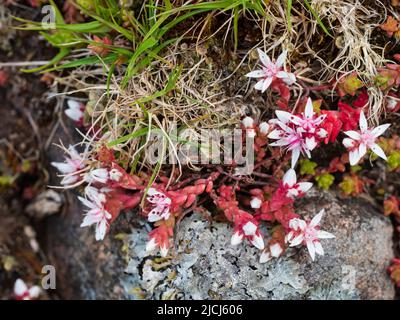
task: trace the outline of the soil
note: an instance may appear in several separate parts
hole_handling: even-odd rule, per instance
[[[10,183],[0,185],[0,299],[11,298],[13,285],[16,278],[20,277],[29,283],[37,282],[43,265],[46,264],[46,255],[40,250],[36,253],[31,244],[30,233],[25,230],[30,227],[38,233],[41,224],[24,214],[25,207],[35,196],[45,189],[48,182],[48,175],[45,162],[45,146],[51,132],[55,117],[55,102],[47,99],[48,87],[46,83],[42,82],[37,74],[24,74],[16,66],[0,69],[6,75],[7,80],[0,88],[0,177],[14,177]],[[46,60],[52,56],[53,50],[40,40],[37,34],[26,32],[16,32],[9,28],[11,21],[8,19],[0,21],[1,30],[0,35],[0,62]],[[18,6],[9,6],[8,10],[13,14],[17,12],[27,18],[35,19],[38,11],[27,7]],[[6,32],[12,33],[12,37],[3,36]]]

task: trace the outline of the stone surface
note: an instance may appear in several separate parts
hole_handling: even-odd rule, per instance
[[[61,194],[53,190],[49,189],[44,191],[34,198],[32,202],[25,207],[25,212],[32,217],[38,219],[42,219],[47,216],[55,214],[60,212],[63,204],[63,198]]]
[[[173,299],[393,299],[394,288],[386,274],[385,269],[393,255],[392,248],[392,226],[389,220],[381,215],[374,204],[364,199],[341,199],[333,193],[315,191],[299,203],[299,213],[311,217],[320,209],[325,208],[326,214],[322,223],[323,229],[335,234],[337,238],[333,240],[322,240],[326,254],[312,263],[305,248],[292,248],[282,257],[263,264],[258,263],[259,251],[245,244],[232,248],[229,243],[232,230],[228,225],[220,223],[209,224],[196,213],[182,220],[171,256],[165,259],[145,253],[148,224],[136,221],[134,213],[122,214],[104,243],[95,243],[93,230],[80,229],[81,214],[76,207],[68,218],[51,217],[50,225],[58,232],[52,232],[48,248],[51,257],[58,265],[59,279],[67,289],[64,298]]]

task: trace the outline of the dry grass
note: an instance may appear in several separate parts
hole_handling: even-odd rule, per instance
[[[260,111],[252,105],[245,106],[241,96],[227,96],[224,90],[224,85],[235,78],[235,73],[242,73],[245,62],[252,68],[251,51],[238,50],[237,54],[240,60],[235,70],[224,78],[220,76],[221,67],[214,66],[201,47],[217,35],[221,41],[220,46],[227,50],[225,46],[232,29],[232,17],[225,13],[218,13],[227,17],[221,25],[213,29],[210,26],[215,13],[200,17],[182,36],[196,35],[192,45],[177,43],[166,48],[161,59],[156,61],[132,78],[128,86],[124,89],[120,86],[123,70],[112,77],[108,94],[103,76],[107,70],[107,66],[100,66],[96,69],[79,68],[57,81],[77,89],[67,93],[83,92],[89,95],[88,111],[91,117],[91,130],[95,130],[99,133],[94,137],[85,136],[85,142],[95,151],[100,146],[116,140],[123,136],[149,128],[146,133],[114,145],[114,149],[119,152],[119,159],[128,168],[135,164],[141,167],[154,168],[155,164],[150,162],[146,156],[151,144],[151,133],[157,131],[163,134],[164,153],[170,152],[175,159],[177,165],[180,169],[176,147],[171,138],[178,129],[188,129],[186,139],[198,143],[200,129],[219,129],[237,125],[245,113],[259,115]],[[259,29],[263,39],[253,47],[262,47],[272,57],[277,57],[284,49],[289,51],[289,60],[297,62],[291,67],[303,82],[315,85],[325,84],[356,71],[365,83],[370,83],[376,74],[378,68],[384,65],[383,49],[372,44],[371,38],[372,32],[386,17],[385,7],[377,2],[373,8],[368,6],[364,0],[310,0],[311,5],[333,35],[333,39],[324,34],[317,22],[306,8],[297,3],[293,6],[291,14],[291,30],[288,25],[288,14],[283,1],[271,1],[265,18],[252,15],[250,11],[244,15]],[[382,111],[384,95],[380,90],[372,86],[369,88],[371,115],[377,122]],[[142,103],[140,101],[156,94],[166,87],[171,74],[178,66],[182,66],[181,73],[176,82],[173,90]],[[298,100],[303,92],[302,86],[297,86],[294,90],[294,95]],[[238,89],[237,94],[250,91],[249,81],[247,87]],[[271,105],[273,100],[270,91],[266,97],[267,105]],[[322,66],[317,71],[312,65],[317,61]],[[76,51],[77,56],[86,55],[87,51]],[[197,170],[196,165],[188,159],[188,165]],[[380,11],[375,10],[380,5]]]

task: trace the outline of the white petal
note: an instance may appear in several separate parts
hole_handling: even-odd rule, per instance
[[[294,185],[294,183],[295,185],[297,180],[295,171],[293,169],[289,169],[284,175],[283,177],[283,181],[284,185],[286,185],[290,187]]]
[[[353,148],[355,144],[355,141],[353,139],[349,138],[344,138],[343,141],[343,145],[347,148]]]
[[[360,140],[360,134],[356,131],[351,130],[349,131],[345,131],[344,134],[346,134],[346,135],[354,140]]]
[[[356,149],[357,150],[353,150],[349,152],[349,161],[351,166],[354,166],[355,165],[360,161],[361,157],[359,157],[358,150]]]
[[[283,251],[283,250],[280,244],[276,243],[270,246],[270,248],[271,256],[276,258],[280,256]]]
[[[286,60],[287,54],[287,50],[284,50],[279,56],[277,59],[275,64],[277,68],[281,68],[284,64]]]
[[[283,131],[279,129],[277,129],[273,130],[273,131],[269,133],[268,138],[271,139],[279,139],[283,136],[284,132]]]
[[[262,236],[259,234],[257,234],[252,237],[251,242],[255,247],[261,250],[265,249],[264,248],[264,242]]]
[[[296,218],[292,218],[289,222],[289,228],[296,230],[298,229],[299,221],[301,219]]]
[[[95,169],[90,172],[91,176],[97,181],[101,183],[106,183],[109,177],[108,170],[103,168],[98,168],[100,169]]]
[[[374,144],[370,147],[373,152],[380,157],[385,160],[387,160],[387,158],[384,152],[381,147],[377,144],[376,143]]]
[[[390,124],[383,124],[385,125],[381,125],[373,129],[372,132],[371,132],[374,137],[378,137],[384,133],[390,126]]]
[[[265,263],[272,259],[272,257],[270,253],[271,252],[266,251],[263,251],[260,256],[259,262],[261,263]]]
[[[154,238],[152,238],[147,242],[146,247],[146,251],[153,251],[155,248],[156,250],[157,244]]]
[[[300,155],[300,149],[298,148],[296,148],[292,150],[291,167],[293,168],[295,167]]]
[[[290,142],[286,139],[281,139],[269,144],[269,145],[273,147],[276,146],[285,146],[289,144]]]
[[[291,241],[293,237],[294,233],[295,232],[291,231],[287,234],[286,233],[285,239],[285,243],[287,243]],[[290,222],[289,225],[290,227]]]
[[[81,227],[86,227],[99,222],[101,220],[101,216],[100,215],[88,214],[86,215],[85,215],[84,219],[80,226]]]
[[[251,117],[245,117],[242,121],[243,126],[246,128],[248,128],[253,127],[254,121]]]
[[[287,193],[287,197],[295,198],[296,197],[299,195],[299,191],[295,188],[291,188],[289,189],[288,189]]]
[[[14,291],[15,295],[20,296],[22,296],[28,289],[24,281],[20,279],[17,279],[14,285]]]
[[[149,212],[148,217],[148,221],[151,222],[155,222],[161,220],[162,220],[162,218],[161,213],[156,209],[158,208],[155,208]]]
[[[250,72],[245,75],[247,77],[253,78],[257,78],[264,77],[265,76],[265,72],[262,70],[257,70]]]
[[[314,216],[310,223],[311,228],[312,227],[316,227],[320,222],[325,212],[324,213],[324,209],[322,209],[318,214]]]
[[[306,241],[307,248],[311,257],[311,258],[314,262],[315,258],[315,247],[313,242],[309,240],[310,241]]]
[[[70,164],[62,162],[51,162],[51,165],[54,167],[63,174],[66,174],[75,172],[75,167],[70,165]]]
[[[160,194],[160,192],[158,192],[154,187],[153,189],[152,187],[148,189],[147,194],[148,196],[152,196],[158,194]]]
[[[82,197],[78,196],[78,199],[86,206],[91,209],[95,209],[99,207],[97,205],[92,202],[91,202],[86,199]]]
[[[259,124],[259,127],[260,133],[264,135],[268,133],[269,129],[269,124],[267,122],[263,122]]]
[[[325,114],[323,115],[321,115],[317,117],[314,121],[315,125],[318,125],[322,123],[325,119],[327,115]]]
[[[69,156],[70,154],[71,159],[78,160],[82,160],[82,158],[81,158],[79,153],[77,151],[73,145],[69,145],[68,150]]]
[[[243,239],[243,234],[240,234],[238,231],[234,233],[231,238],[231,245],[234,246],[235,246],[241,243]]]
[[[306,144],[307,148],[311,151],[317,146],[317,141],[316,143],[315,137],[308,137],[304,140],[306,140]]]
[[[317,235],[318,238],[321,239],[327,239],[334,238],[336,237],[332,234],[328,232],[322,230],[318,230]]]
[[[358,148],[358,155],[360,159],[366,154],[367,150],[367,148],[365,144],[364,143],[360,143],[359,147]]]
[[[107,229],[107,224],[105,219],[103,219],[97,224],[96,228],[95,239],[98,241],[103,240],[105,236]]]
[[[287,73],[287,78],[283,78],[283,80],[286,84],[290,86],[291,85],[293,85],[296,81],[296,77],[294,73],[288,73],[287,71],[286,75]]]
[[[83,116],[83,112],[79,110],[73,109],[67,109],[66,108],[65,113],[68,117],[74,121],[80,121]]]
[[[308,182],[300,182],[302,183],[298,183],[298,188],[304,193],[305,193],[310,189],[312,188],[313,184],[314,183]]]
[[[298,219],[298,228],[303,231],[306,229],[307,225],[307,224],[304,220],[300,219]]]
[[[363,111],[362,110],[360,114],[359,125],[362,132],[366,131],[368,128],[368,124],[365,116]]]
[[[313,117],[314,113],[313,108],[313,104],[311,99],[309,98],[308,98],[305,108],[305,113],[304,111],[305,118],[310,119]]]
[[[296,123],[296,125],[299,121],[298,117],[297,117],[290,113],[285,111],[280,110],[276,110],[275,113],[279,120],[284,123],[292,122],[294,120]]]
[[[257,230],[257,226],[253,223],[250,221],[246,223],[242,228],[245,235],[250,236],[255,234]]]
[[[60,183],[62,184],[60,185],[71,185],[78,181],[79,180],[79,176],[75,175],[70,175],[63,177],[63,178]]]
[[[79,109],[81,108],[81,104],[78,102],[74,100],[70,99],[68,101],[67,99],[67,104],[70,109]]]
[[[168,248],[164,245],[163,244],[160,248],[160,252],[161,256],[165,258],[167,256],[168,252]]]
[[[314,241],[315,252],[320,255],[324,255],[324,251],[322,246],[320,242],[318,241]]]
[[[262,90],[263,93],[268,89],[271,84],[273,80],[273,78],[266,78],[264,81],[263,85],[261,90]]]
[[[267,67],[271,64],[271,61],[268,55],[260,49],[257,49],[257,51],[259,55],[260,60],[263,65]]]
[[[250,202],[250,204],[251,208],[255,209],[259,209],[260,208],[262,203],[261,199],[257,198],[259,197],[254,197]]]
[[[116,169],[112,169],[111,171],[110,169],[109,175],[111,180],[119,182],[123,174],[118,170]]]
[[[277,72],[276,76],[284,81],[287,85],[291,85],[295,83],[296,82],[296,78],[294,74],[284,71],[280,71],[278,72]]]
[[[265,79],[263,79],[259,81],[255,84],[254,89],[258,90],[262,90],[264,85]]]
[[[38,286],[33,286],[33,287],[29,289],[29,294],[30,298],[38,298],[41,292],[41,288]]]
[[[304,239],[304,238],[303,234],[301,234],[297,236],[290,242],[290,247],[293,247],[298,245],[302,243]]]

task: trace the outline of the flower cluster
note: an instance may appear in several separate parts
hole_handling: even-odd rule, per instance
[[[328,168],[320,170],[308,159],[301,159],[300,173],[313,175],[319,187],[328,189],[335,179],[332,173],[345,171],[346,163],[356,165],[369,149],[381,158],[387,159],[377,140],[390,125],[386,124],[373,128],[369,127],[363,111],[368,105],[369,97],[364,84],[355,73],[346,76],[337,83],[339,97],[350,96],[352,106],[339,100],[338,110],[320,110],[322,99],[313,102],[310,97],[298,97],[298,102],[291,113],[289,107],[291,86],[296,83],[296,76],[286,69],[286,50],[273,62],[263,51],[258,50],[262,68],[251,72],[245,76],[258,79],[254,88],[264,93],[268,88],[278,93],[276,118],[268,121],[256,121],[248,116],[242,119],[243,142],[253,139],[255,177],[267,178],[266,181],[237,174],[237,166],[205,166],[196,177],[173,182],[174,169],[164,171],[154,180],[146,169],[138,175],[130,174],[118,164],[114,150],[103,147],[80,154],[71,145],[67,151],[68,155],[63,162],[52,162],[62,175],[61,184],[66,188],[83,187],[84,196],[77,197],[87,209],[81,227],[95,226],[95,240],[103,240],[115,220],[123,210],[140,207],[139,212],[152,226],[146,248],[149,253],[158,251],[163,258],[169,255],[176,224],[189,212],[195,209],[202,210],[199,206],[205,202],[216,207],[216,211],[224,216],[233,228],[230,243],[234,246],[247,243],[259,250],[261,263],[280,257],[288,248],[302,245],[307,248],[312,260],[324,253],[320,240],[334,238],[332,234],[319,228],[324,211],[319,212],[312,220],[304,220],[295,210],[295,201],[305,195],[313,186],[308,177],[303,181],[298,181],[295,169],[301,155],[310,158],[313,151],[324,143],[334,143],[342,130],[347,137],[342,141],[350,154],[332,160]],[[69,99],[66,115],[83,127],[84,105]],[[354,193],[363,189],[364,181],[353,173],[342,181],[344,191]],[[392,66],[387,70],[381,70],[380,77],[390,74],[387,88],[392,88],[400,83],[399,69]],[[89,48],[95,53],[102,56],[107,51],[111,40],[96,38]],[[396,109],[399,104],[395,92],[389,92],[387,100],[388,108]],[[286,149],[292,154],[282,156],[282,149]],[[242,185],[251,187],[243,191]]]
[[[367,152],[367,149],[371,149],[374,153],[385,160],[388,160],[384,152],[380,146],[376,142],[378,137],[382,135],[388,128],[390,124],[381,125],[375,128],[368,128],[368,124],[363,112],[360,112],[359,125],[360,130],[356,131],[352,130],[343,132],[349,137],[343,140],[343,144],[349,151],[349,159],[352,166],[356,165]]]
[[[324,251],[320,242],[320,239],[328,239],[336,237],[327,231],[320,230],[320,222],[324,214],[324,210],[321,210],[311,221],[307,221],[297,218],[292,219],[289,223],[289,227],[290,231],[285,238],[285,242],[289,244],[290,247],[301,245],[305,245],[307,248],[312,259],[315,260],[315,254],[323,255]]]
[[[272,62],[268,55],[261,50],[257,49],[261,63],[261,69],[253,71],[245,75],[248,77],[260,79],[254,87],[257,90],[264,92],[269,88],[274,81],[282,80],[285,84],[290,85],[294,84],[296,82],[296,78],[294,74],[286,71],[284,69],[285,64],[287,55],[287,51],[282,52],[275,62]]]
[[[96,168],[88,164],[89,160],[80,155],[72,145],[67,149],[68,155],[65,159],[65,162],[53,162],[52,165],[58,169],[63,176],[61,184],[67,187],[72,187],[81,185],[85,185],[84,191],[85,197],[77,197],[87,208],[87,212],[80,227],[87,227],[95,224],[95,240],[103,240],[109,228],[110,224],[119,214],[121,210],[133,208],[139,204],[144,187],[141,180],[138,177],[129,175],[125,170],[118,165],[108,149],[103,149],[99,151],[98,157],[104,160],[95,162],[101,167]]]
[[[21,279],[17,279],[14,285],[14,295],[16,300],[34,300],[38,299],[41,293],[41,288],[38,286],[34,286],[28,287],[26,283]]]
[[[290,151],[292,155],[292,168],[294,168],[301,154],[311,158],[311,151],[315,149],[321,141],[328,137],[328,132],[323,127],[323,123],[326,117],[326,114],[320,115],[316,115],[313,109],[313,104],[310,98],[308,98],[304,112],[300,114],[295,115],[285,111],[279,110],[276,111],[277,118],[272,121],[274,129],[267,137],[274,140],[277,140],[269,145],[283,147]]]

